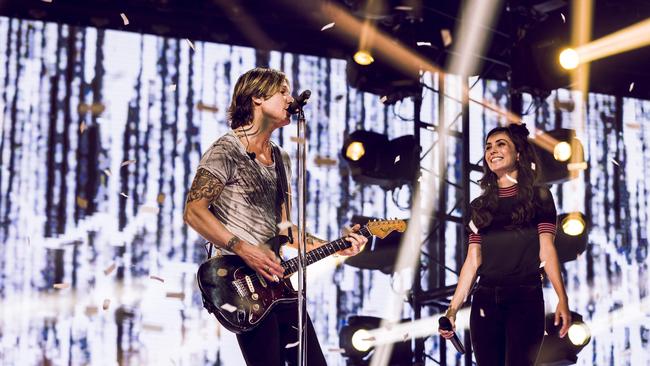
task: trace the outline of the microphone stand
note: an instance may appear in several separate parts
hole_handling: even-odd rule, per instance
[[[303,366],[307,365],[307,336],[305,329],[307,311],[306,306],[306,268],[307,264],[306,259],[306,154],[307,147],[306,134],[306,122],[302,103],[300,103],[298,113],[298,180],[297,184],[298,196],[298,277],[298,345],[298,365]]]

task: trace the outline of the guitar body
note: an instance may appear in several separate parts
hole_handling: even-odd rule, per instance
[[[298,258],[293,258],[281,263],[284,270],[285,278],[277,282],[268,281],[247,266],[239,256],[232,255],[214,257],[207,260],[200,265],[197,275],[198,284],[202,295],[204,307],[216,316],[217,320],[227,329],[237,334],[250,330],[257,326],[272,309],[277,304],[297,301],[298,293],[293,288],[289,279],[290,275],[297,272],[299,267]],[[360,229],[357,233],[367,237],[376,236],[382,238],[395,230],[403,232],[407,226],[403,220],[384,220],[370,222]],[[307,266],[340,251],[348,248],[352,245],[342,237],[334,241],[322,245],[306,253],[305,258]],[[288,242],[289,237],[283,236],[271,238],[266,244],[278,255],[281,246]]]
[[[197,275],[198,284],[207,310],[215,315],[219,322],[227,329],[237,334],[247,331],[257,326],[266,315],[279,303],[296,301],[298,295],[292,286],[288,278],[275,282],[265,280],[245,264],[243,260],[237,255],[226,255],[208,259],[200,265]],[[278,237],[271,240],[278,241]]]

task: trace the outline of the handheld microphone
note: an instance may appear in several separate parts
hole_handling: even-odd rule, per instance
[[[250,152],[246,151],[246,153],[251,160],[255,160],[256,156],[256,153],[254,152]]]
[[[450,321],[448,317],[443,316],[439,318],[439,325],[440,329],[448,331],[453,331],[452,326]],[[454,331],[454,333],[453,337],[449,339],[459,353],[464,354],[465,350],[456,333]]]
[[[294,99],[287,109],[287,111],[291,114],[297,114],[300,109],[303,106],[307,103],[307,101],[311,95],[311,91],[309,90],[304,90],[299,96]]]

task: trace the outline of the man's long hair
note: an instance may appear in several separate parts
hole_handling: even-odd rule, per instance
[[[507,134],[514,143],[516,151],[520,156],[515,164],[518,172],[516,180],[518,186],[516,200],[511,216],[511,226],[516,227],[529,222],[535,214],[534,193],[534,187],[537,183],[539,172],[541,168],[536,154],[528,140],[529,131],[524,125],[512,124],[507,127],[497,127],[488,132],[486,140],[493,134],[502,132]],[[472,202],[472,222],[480,229],[490,225],[498,205],[498,192],[497,175],[489,169],[487,162],[483,162],[483,176],[479,181],[483,192],[477,199]]]
[[[283,84],[287,79],[284,73],[275,69],[258,67],[248,71],[239,77],[235,85],[231,102],[227,114],[228,120],[232,129],[236,129],[252,122],[254,117],[253,112],[254,111],[252,97],[268,99],[280,90]]]

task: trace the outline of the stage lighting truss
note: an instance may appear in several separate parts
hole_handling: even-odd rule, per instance
[[[401,136],[390,141],[386,135],[370,131],[358,130],[349,135],[341,150],[341,155],[349,168],[353,179],[361,183],[379,186],[388,190],[413,182],[419,167],[419,158],[420,148],[412,135]]]
[[[581,141],[576,137],[575,130],[561,128],[545,132],[543,137],[537,137],[539,144],[534,143],[533,147],[539,159],[541,165],[539,175],[539,179],[540,183],[552,184],[564,182],[579,177],[579,172],[587,168],[587,164],[584,158],[584,148]]]

